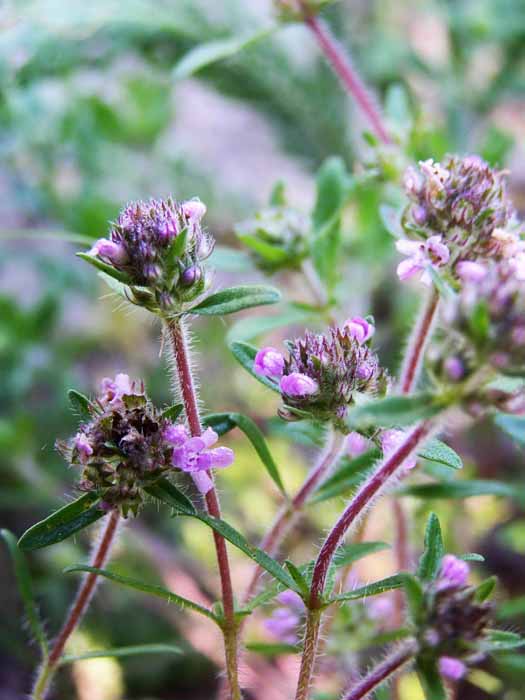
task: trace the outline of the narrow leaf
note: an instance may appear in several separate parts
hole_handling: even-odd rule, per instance
[[[121,647],[104,650],[96,650],[83,653],[76,655],[67,655],[62,658],[59,663],[60,666],[84,660],[98,658],[122,658],[130,656],[153,654],[183,654],[184,650],[177,646],[165,644],[145,644],[140,645]]]
[[[253,44],[270,35],[276,28],[274,25],[255,32],[239,36],[216,40],[201,44],[192,49],[186,54],[182,58],[176,65],[173,70],[173,79],[177,81],[187,78],[216,62],[229,58],[234,55]]]
[[[466,480],[464,481],[455,481],[413,485],[401,488],[395,493],[405,496],[412,496],[425,499],[462,499],[486,495],[500,496],[510,498],[521,501],[525,501],[525,489],[511,484],[490,480]]]
[[[183,410],[183,404],[181,403],[179,404],[175,404],[163,410],[162,414],[162,418],[175,422]]]
[[[74,410],[81,416],[85,418],[91,418],[91,410],[92,405],[90,401],[86,396],[79,392],[72,389],[68,391],[68,397],[71,404]]]
[[[341,208],[344,203],[348,187],[349,179],[344,162],[340,157],[331,157],[324,162],[318,172],[316,180],[317,184],[317,197],[314,209],[312,213],[312,219],[313,225],[317,230],[332,219],[335,214],[339,214]]]
[[[223,428],[229,423],[243,431],[252,444],[265,468],[279,490],[286,495],[283,483],[280,476],[278,467],[269,449],[262,433],[256,424],[248,417],[239,413],[224,413],[207,415],[203,422],[218,432],[216,426]],[[219,434],[223,434],[228,430],[224,430]]]
[[[296,654],[301,652],[298,646],[282,643],[251,642],[245,645],[248,650],[269,657],[280,656],[284,654]]]
[[[435,513],[430,513],[425,534],[425,548],[419,563],[418,576],[424,581],[431,581],[436,578],[444,552],[444,547],[439,519]]]
[[[505,651],[525,647],[525,639],[519,634],[512,632],[500,630],[489,630],[485,641],[483,645],[484,648],[491,652]]]
[[[423,458],[457,470],[463,467],[462,459],[455,451],[442,441],[435,439],[430,441],[419,451],[418,456]]]
[[[124,284],[129,285],[133,282],[128,274],[115,268],[93,256],[83,252],[77,252],[76,255],[83,260],[87,262],[102,272]]]
[[[416,665],[419,679],[423,688],[425,695],[425,700],[446,700],[447,694],[440,675],[435,661],[430,659],[423,659],[419,658]]]
[[[183,609],[188,608],[218,622],[217,616],[210,610],[188,599],[182,597],[158,585],[148,584],[136,579],[120,575],[114,572],[89,566],[81,565],[67,567],[63,573],[74,573],[78,572],[93,573],[126,587],[158,597],[174,603]]]
[[[97,505],[100,497],[95,494],[87,493],[52,514],[45,519],[34,525],[23,534],[18,543],[21,549],[27,551],[49,546],[67,538],[103,517],[106,513]]]
[[[341,602],[359,599],[381,594],[385,592],[403,587],[405,575],[403,574],[397,574],[378,581],[336,596],[329,602]]]
[[[145,489],[149,495],[165,503],[175,509],[178,514],[189,515],[195,515],[197,512],[192,502],[176,487],[172,483],[166,479],[162,478],[153,485]]]
[[[230,344],[230,349],[235,358],[248,373],[258,381],[275,392],[280,393],[278,384],[268,378],[257,373],[253,369],[257,348],[247,343],[235,341]]]
[[[299,569],[290,560],[286,560],[285,564],[290,574],[301,591],[303,597],[307,596],[309,591],[309,587],[307,582],[305,578]]]
[[[490,598],[496,587],[497,583],[497,576],[491,576],[478,585],[475,590],[475,597],[478,602],[483,602],[489,598]]]
[[[1,529],[0,535],[4,540],[7,546],[13,562],[17,584],[24,606],[25,613],[31,634],[39,644],[43,658],[46,658],[48,653],[48,642],[45,632],[34,597],[32,582],[27,562],[25,557],[18,547],[16,538],[9,530]]]
[[[352,429],[364,429],[368,427],[393,427],[410,425],[420,420],[429,418],[436,415],[442,411],[444,407],[431,393],[422,393],[409,396],[392,396],[368,402],[351,409],[348,414],[347,422]]]
[[[234,313],[241,310],[258,306],[277,303],[281,299],[281,295],[279,291],[272,287],[260,285],[248,285],[235,287],[227,288],[209,296],[196,306],[190,309],[188,313],[203,315],[224,315]]]

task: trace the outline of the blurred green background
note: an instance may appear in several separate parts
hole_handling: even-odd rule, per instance
[[[248,34],[275,23],[269,0],[127,0],[17,0],[0,4],[0,389],[0,522],[18,535],[72,494],[76,475],[61,461],[52,444],[75,432],[76,420],[67,403],[68,387],[92,394],[101,378],[122,371],[145,379],[150,393],[159,404],[171,401],[164,363],[159,357],[159,330],[144,313],[123,308],[73,253],[101,235],[128,200],[173,194],[178,200],[198,195],[208,206],[207,225],[221,246],[238,247],[232,227],[266,203],[275,180],[285,180],[290,203],[306,213],[313,204],[316,170],[327,156],[341,155],[349,171],[359,172],[374,155],[361,134],[366,127],[323,60],[306,27],[285,25],[263,40],[183,81],[174,79],[174,66],[192,47],[212,39]],[[403,159],[437,158],[451,151],[481,153],[491,164],[511,169],[510,187],[519,211],[525,211],[525,0],[342,0],[323,13],[386,108],[388,121],[405,148]],[[188,655],[80,662],[61,674],[52,698],[90,700],[211,698],[215,695],[221,658],[219,641],[207,624],[131,591],[104,585],[73,644],[76,650],[152,642],[177,642],[187,647]],[[406,331],[419,294],[396,283],[393,242],[381,220],[380,203],[400,201],[396,182],[372,178],[361,182],[345,216],[345,267],[338,290],[342,317],[372,311],[377,319],[380,356],[395,375]],[[480,551],[487,557],[482,572],[501,576],[501,595],[514,630],[525,625],[525,534],[523,501],[485,496],[452,503],[408,501],[418,525],[414,544],[419,546],[426,514],[432,506],[446,523],[447,544],[452,551]],[[290,489],[299,484],[316,448],[306,434],[281,426],[275,417],[275,399],[243,374],[228,351],[225,338],[232,321],[206,320],[194,324],[203,403],[210,410],[239,410],[253,417],[265,432]],[[152,507],[125,529],[116,557],[120,570],[168,584],[181,593],[207,601],[215,595],[214,555],[209,532],[195,524],[174,522]],[[277,493],[246,440],[235,432],[226,440],[237,452],[236,464],[219,477],[226,518],[254,542],[264,533],[278,505]],[[5,549],[0,550],[0,700],[13,700],[28,692],[37,654],[28,644],[21,620],[21,606]],[[487,422],[473,427],[458,415],[457,429],[446,438],[464,456],[468,476],[523,481],[523,455]],[[51,635],[57,628],[78,580],[60,570],[86,558],[91,532],[30,556],[37,595]],[[290,698],[298,659],[252,657],[245,673],[254,700]],[[507,669],[488,667],[461,690],[460,699],[522,699],[525,658],[517,656]],[[315,512],[289,543],[298,562],[313,556],[322,529],[332,521],[342,504],[331,501]],[[234,255],[221,251],[214,257],[216,286],[262,280],[244,252]],[[312,301],[300,275],[282,273],[272,280],[290,300]],[[347,619],[337,630],[338,657],[357,652],[356,619]],[[390,553],[367,559],[357,573],[365,580],[390,573],[393,566]],[[381,503],[369,526],[368,539],[389,539],[390,510]],[[422,700],[420,688],[409,674],[400,685],[401,700]],[[242,588],[251,564],[233,552],[235,581]],[[336,697],[341,677],[324,682],[324,698]],[[248,638],[265,639],[263,626],[254,622]],[[275,332],[279,339],[294,330]]]

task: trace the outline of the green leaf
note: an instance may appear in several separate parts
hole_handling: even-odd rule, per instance
[[[297,585],[300,590],[303,597],[307,597],[309,592],[309,586],[305,578],[299,569],[295,565],[294,563],[289,560],[285,560],[285,564],[291,576]]]
[[[336,596],[329,602],[343,602],[378,595],[388,591],[400,588],[404,586],[406,574],[397,574],[355,589]]]
[[[87,418],[91,418],[91,410],[92,405],[90,401],[86,396],[79,392],[72,389],[68,391],[68,397],[71,404],[74,410],[81,416]]]
[[[520,446],[525,446],[525,416],[518,416],[501,413],[497,413],[494,419],[495,423],[515,441]]]
[[[28,551],[52,545],[67,538],[103,517],[106,513],[98,506],[99,496],[95,494],[87,493],[53,513],[45,519],[29,528],[21,537],[17,545],[23,550]]]
[[[329,292],[331,293],[338,281],[339,275],[338,271],[340,260],[341,232],[341,225],[340,216],[336,216],[316,232],[311,244],[311,252],[313,264],[320,278],[326,285]]]
[[[277,303],[280,299],[281,295],[279,291],[272,287],[260,285],[247,285],[227,288],[209,296],[196,306],[190,309],[187,313],[202,315],[224,315],[234,313],[241,310],[258,306]]]
[[[347,424],[353,429],[365,429],[369,427],[400,427],[410,425],[420,420],[429,418],[436,415],[442,411],[444,406],[436,397],[429,393],[422,393],[409,396],[392,396],[377,400],[373,400],[355,407],[348,412]]]
[[[175,404],[163,410],[161,416],[164,419],[172,421],[172,422],[176,421],[179,416],[183,410],[183,403],[178,403],[180,404]]]
[[[525,501],[525,490],[521,487],[514,485],[491,480],[466,480],[464,481],[451,481],[435,483],[411,485],[397,490],[396,493],[403,496],[412,496],[425,499],[462,499],[486,495],[491,495],[510,498],[521,501]]]
[[[457,470],[463,468],[463,463],[461,458],[455,451],[442,441],[436,439],[432,439],[419,451],[418,456],[423,458]]]
[[[46,635],[34,597],[33,589],[30,572],[27,563],[26,559],[18,547],[16,538],[9,530],[1,529],[0,535],[4,540],[7,546],[13,562],[17,584],[24,606],[25,613],[31,634],[39,644],[43,658],[46,658],[48,653],[48,643]]]
[[[259,255],[265,262],[271,263],[277,265],[284,262],[288,259],[289,254],[285,249],[281,248],[276,245],[264,240],[254,234],[243,233],[239,231],[237,235],[240,241],[248,248]]]
[[[344,162],[340,157],[331,157],[326,160],[319,169],[316,180],[317,192],[317,196],[315,205],[312,215],[312,221],[315,231],[319,231],[325,224],[333,219],[334,215],[339,215],[342,206],[343,206],[348,188],[349,179]]]
[[[90,566],[82,565],[76,565],[65,568],[63,573],[74,573],[78,572],[93,573],[126,587],[158,597],[174,603],[183,609],[188,608],[205,616],[213,620],[218,623],[219,619],[212,611],[188,599],[182,597],[158,585],[148,584],[136,579],[121,575],[111,571]]]
[[[422,585],[416,577],[410,574],[402,574],[403,578],[403,585],[407,599],[411,619],[416,626],[420,623],[424,610],[424,593]]]
[[[418,576],[424,581],[431,581],[435,579],[438,573],[444,553],[444,547],[439,519],[435,513],[430,513],[425,534],[425,548],[420,560],[418,570]]]
[[[447,700],[447,694],[437,667],[436,661],[432,659],[426,659],[418,658],[416,665],[418,676],[424,691],[425,696],[425,700]]]
[[[485,650],[492,652],[505,651],[520,648],[525,646],[525,639],[519,634],[507,631],[499,630],[489,630],[485,640],[482,645]]]
[[[258,381],[275,392],[281,394],[277,383],[264,376],[257,373],[253,370],[253,367],[256,355],[258,351],[254,346],[244,342],[235,341],[230,344],[230,349],[235,358],[248,373]]]
[[[128,285],[132,284],[132,278],[126,273],[117,269],[93,256],[83,252],[77,252],[76,255],[102,272],[124,284]]]
[[[172,483],[166,479],[162,478],[157,481],[154,485],[150,486],[145,489],[148,494],[175,509],[177,514],[190,515],[195,515],[197,512],[192,502],[176,487]]]
[[[334,474],[325,481],[320,487],[316,493],[309,501],[311,503],[317,503],[346,494],[349,490],[353,489],[361,482],[363,478],[373,467],[380,456],[380,451],[374,448],[353,459],[343,458],[338,465]]]
[[[301,652],[298,646],[282,643],[274,643],[252,642],[245,645],[249,651],[261,654],[269,657],[280,656],[283,654],[297,654]]]
[[[176,270],[178,261],[186,249],[188,234],[188,227],[185,227],[173,240],[165,254],[165,261],[168,277],[171,277]]]
[[[496,576],[491,576],[485,580],[475,588],[475,597],[478,602],[483,602],[489,598],[490,598],[496,587],[498,581]]]
[[[83,653],[76,655],[67,655],[61,658],[59,665],[61,666],[83,660],[98,658],[124,658],[130,656],[153,654],[183,654],[185,650],[174,645],[162,644],[146,644],[142,645],[138,645],[113,648],[105,650],[96,650]]]
[[[174,80],[178,81],[189,77],[214,63],[231,57],[244,49],[268,36],[276,30],[278,26],[272,26],[255,32],[239,36],[216,40],[201,44],[197,46],[184,55],[174,68],[172,75]]]
[[[390,548],[390,545],[384,542],[376,541],[372,542],[359,542],[339,547],[334,556],[334,564],[338,567],[343,567],[348,566],[361,559],[371,554]]]
[[[211,427],[219,434],[223,434],[236,426],[243,431],[252,444],[265,468],[279,490],[286,496],[285,489],[279,473],[279,470],[267,445],[264,437],[257,425],[248,417],[239,413],[219,413],[206,416],[202,422]]]
[[[483,562],[485,561],[485,559],[482,555],[475,553],[464,553],[466,554],[458,555],[458,558],[464,561]]]

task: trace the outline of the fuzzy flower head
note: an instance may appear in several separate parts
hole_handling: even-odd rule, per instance
[[[131,289],[130,300],[153,310],[164,309],[168,310],[197,297],[205,290],[207,281],[202,262],[212,253],[214,241],[201,229],[201,221],[206,211],[205,205],[197,199],[180,203],[168,198],[164,200],[154,200],[133,202],[124,209],[110,229],[109,239],[99,239],[89,252],[90,256],[114,268],[120,279],[127,282]]]
[[[173,423],[154,407],[146,395],[143,384],[131,381],[127,374],[119,374],[113,379],[102,380],[100,393],[94,401],[89,402],[89,420],[81,425],[76,435],[68,442],[57,442],[57,448],[69,463],[81,470],[79,490],[98,494],[104,509],[118,508],[125,518],[130,514],[137,515],[146,498],[146,489],[162,477],[170,475],[180,470],[191,474],[201,492],[206,493],[212,484],[208,473],[210,469],[227,466],[233,462],[233,452],[226,447],[213,447],[219,437],[209,428],[199,437],[190,437],[184,425]]]
[[[475,588],[468,585],[469,568],[467,563],[451,555],[445,555],[436,579],[428,585],[425,591],[425,615],[420,627],[419,638],[422,654],[434,657],[443,676],[456,680],[464,675],[469,665],[475,665],[483,658],[484,648],[492,616],[493,607],[490,602],[478,600]]]
[[[401,279],[406,279],[430,264],[435,267],[445,266],[457,277],[456,266],[462,261],[475,261],[488,258],[499,253],[501,246],[492,234],[497,230],[505,230],[513,220],[514,210],[506,191],[504,174],[491,168],[479,156],[447,156],[441,164],[430,160],[420,162],[418,168],[409,167],[405,175],[404,183],[409,202],[403,216],[403,224],[409,240],[398,241],[398,249],[409,258],[399,266],[398,273]]]
[[[385,392],[387,387],[387,375],[380,365],[377,357],[365,343],[355,337],[354,329],[346,325],[341,328],[330,328],[325,335],[318,335],[307,331],[303,338],[288,342],[289,355],[285,357],[273,348],[265,348],[256,355],[253,371],[271,377],[278,383],[284,405],[279,413],[285,420],[294,420],[307,414],[319,420],[341,422],[356,393],[376,394]]]
[[[254,218],[241,223],[236,228],[236,233],[244,245],[248,248],[257,267],[267,273],[272,274],[282,269],[300,269],[301,264],[308,254],[307,234],[309,229],[309,222],[302,214],[284,204],[270,207],[257,213]]]

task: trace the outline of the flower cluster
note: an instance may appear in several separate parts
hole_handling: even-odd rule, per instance
[[[408,238],[397,242],[398,251],[409,257],[398,266],[398,276],[403,280],[421,273],[423,282],[429,283],[429,269],[445,267],[456,277],[460,276],[461,264],[484,259],[500,253],[502,246],[495,233],[506,229],[512,223],[514,210],[506,191],[503,173],[493,170],[478,156],[463,157],[449,156],[440,164],[430,160],[420,162],[418,170],[410,166],[405,175],[405,189],[410,201],[404,213],[402,222]]]
[[[388,379],[386,373],[381,367],[377,357],[366,344],[374,332],[374,326],[365,319],[358,317],[347,321],[341,328],[332,328],[324,335],[317,335],[307,331],[303,338],[288,342],[289,354],[287,358],[273,347],[265,347],[256,354],[254,372],[278,380],[284,406],[279,412],[282,418],[292,420],[306,414],[320,420],[331,421],[340,424],[345,415],[347,407],[354,399],[356,393],[381,394],[386,392]]]
[[[308,244],[306,234],[308,227],[308,222],[302,215],[290,207],[283,205],[270,207],[259,212],[254,218],[242,223],[236,227],[236,232],[243,244],[251,251],[255,264],[262,270],[268,273],[272,273],[282,269],[297,269],[308,254]]]
[[[130,300],[153,311],[171,309],[185,302],[193,300],[205,290],[207,284],[202,263],[212,252],[214,243],[212,238],[202,231],[200,223],[206,211],[205,205],[198,200],[190,200],[180,204],[169,198],[165,200],[151,200],[147,202],[133,202],[122,211],[116,223],[112,225],[108,239],[99,239],[90,250],[90,255],[115,269],[132,288]]]
[[[225,447],[209,449],[219,438],[210,428],[200,437],[191,438],[183,424],[174,424],[152,405],[145,393],[143,384],[132,382],[126,374],[118,374],[114,380],[103,379],[100,396],[89,404],[90,420],[82,425],[73,439],[67,442],[57,442],[57,448],[69,463],[82,469],[79,487],[81,491],[93,492],[100,496],[102,507],[106,509],[119,508],[125,517],[130,513],[136,515],[144,503],[146,489],[161,477],[172,473],[177,469],[190,473],[201,491],[205,494],[212,484],[207,472],[211,468],[228,466],[233,460],[233,452]]]
[[[439,668],[443,676],[456,680],[462,677],[469,667],[480,663],[484,659],[483,646],[492,616],[493,605],[489,602],[477,600],[476,589],[468,585],[469,568],[467,563],[451,555],[444,555],[437,579],[429,585],[425,593],[424,619],[420,628],[419,638],[420,656],[439,659]]]
[[[521,373],[525,367],[525,275],[521,276],[520,269],[516,267],[519,258],[507,258],[480,266],[465,281],[459,294],[448,302],[443,311],[445,331],[441,332],[430,352],[430,359],[435,373],[448,382],[462,381],[479,368],[488,364],[497,371],[508,374]]]

